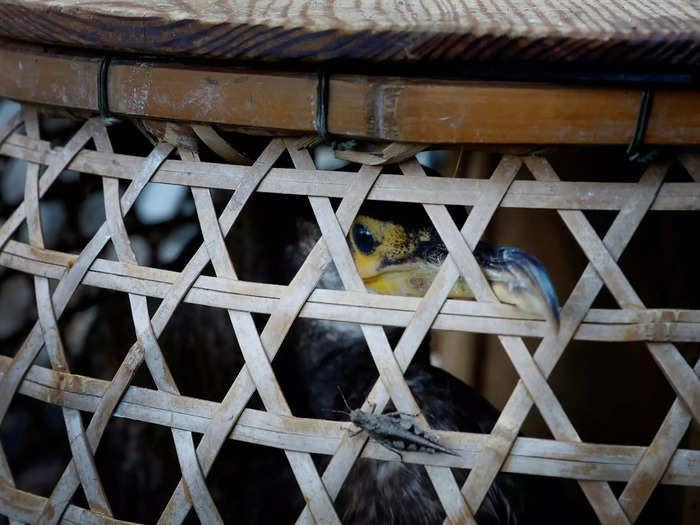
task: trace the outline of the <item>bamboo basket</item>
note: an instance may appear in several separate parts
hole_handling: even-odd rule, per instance
[[[363,436],[349,437],[344,422],[303,418],[293,415],[271,364],[296,318],[360,324],[380,376],[362,407],[394,405],[403,412],[420,412],[403,375],[430,329],[496,335],[518,377],[491,435],[440,431],[440,442],[458,451],[460,456],[409,454],[406,461],[425,465],[450,523],[470,523],[499,471],[576,480],[601,523],[635,523],[657,486],[686,486],[692,503],[700,485],[700,450],[683,444],[689,428],[700,421],[700,362],[686,361],[700,342],[700,308],[647,308],[617,261],[651,210],[697,221],[700,195],[700,91],[657,86],[640,148],[666,147],[664,156],[637,169],[641,176],[599,181],[572,180],[549,160],[558,149],[574,146],[622,145],[633,140],[645,88],[627,85],[549,84],[372,76],[334,71],[326,75],[246,63],[247,70],[207,65],[205,52],[187,64],[134,56],[147,43],[128,40],[110,61],[94,52],[113,40],[85,32],[55,40],[25,20],[38,3],[0,2],[6,16],[24,16],[14,29],[2,28],[6,36],[56,44],[93,47],[92,53],[5,40],[0,47],[0,96],[21,101],[21,109],[0,127],[0,156],[27,162],[24,198],[0,226],[0,266],[33,277],[37,319],[10,355],[0,355],[0,423],[18,396],[62,408],[71,457],[49,495],[19,489],[4,450],[0,448],[0,512],[13,523],[127,523],[114,515],[94,456],[107,425],[116,418],[171,428],[181,479],[160,514],[161,523],[182,523],[192,509],[203,524],[222,521],[206,479],[227,439],[283,450],[306,502],[297,523],[338,523],[333,502],[357,458],[394,459],[390,452]],[[643,344],[676,396],[651,442],[641,445],[585,442],[547,379],[573,341]],[[554,334],[545,322],[497,301],[471,253],[499,209],[554,211],[582,252],[583,270],[562,305],[560,331]],[[366,200],[412,203],[423,207],[451,253],[424,298],[368,294],[353,263],[344,236]],[[307,199],[322,234],[289,284],[240,281],[224,240],[255,194],[289,195]],[[227,312],[245,363],[219,401],[182,395],[158,340],[176,309],[185,302]],[[59,321],[77,290],[94,287],[128,295],[135,339],[111,378],[90,377],[72,372]],[[186,187],[191,193],[203,242],[179,272],[138,263],[124,219],[146,186],[154,182]],[[76,254],[49,248],[39,213],[42,199],[67,169],[93,178],[102,185],[105,221]],[[483,179],[429,177],[414,155],[434,147],[497,151],[496,167]],[[380,144],[373,153],[338,153],[361,165],[358,170],[318,170],[307,147],[325,128],[336,141],[358,138]],[[115,151],[110,117],[135,120],[156,143],[148,153]],[[38,118],[44,113],[80,121],[76,132],[59,144],[42,137]],[[664,52],[692,64],[700,42],[697,8],[685,2],[691,45],[669,44]],[[552,438],[526,438],[518,435],[533,407],[540,413]],[[254,159],[224,138],[229,130],[246,133],[260,147]],[[460,274],[472,286],[478,301],[448,300],[447,295]],[[628,41],[630,49],[641,49],[649,69],[672,60],[655,48]],[[316,288],[331,262],[340,274],[345,290]],[[72,8],[73,21],[81,27],[111,15]],[[588,218],[594,210],[615,215],[603,235]],[[400,343],[392,348],[382,326],[405,327]],[[593,302],[605,287],[618,306],[594,309]],[[466,224],[455,224],[447,206],[470,207]],[[148,370],[154,389],[132,384],[138,369]],[[449,468],[472,469],[465,486],[458,486]],[[232,192],[222,211],[216,209],[211,190]],[[333,457],[323,473],[315,468],[311,454]],[[579,50],[579,64],[591,57],[564,38],[561,49]],[[266,409],[245,408],[256,392]],[[268,60],[262,49],[236,58]],[[268,316],[261,331],[255,325],[253,313]],[[531,51],[513,36],[511,50]],[[51,366],[35,361],[45,347]],[[81,486],[86,504],[77,504],[73,494]],[[105,258],[103,250],[111,242],[117,257]],[[161,300],[154,313],[146,299]],[[526,345],[529,337],[537,340],[534,353]],[[387,164],[397,164],[399,173],[386,172]],[[279,163],[288,154],[292,168]],[[26,224],[27,240],[17,233]],[[682,176],[667,180],[672,169]]]

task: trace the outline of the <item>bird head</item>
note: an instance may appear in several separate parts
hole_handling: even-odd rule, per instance
[[[355,263],[366,286],[377,293],[414,296],[422,296],[427,290],[447,252],[435,229],[430,226],[409,221],[384,220],[367,215],[359,215],[355,220],[349,233],[348,240]]]
[[[427,221],[415,216],[399,215],[394,218],[381,214],[359,214],[351,226],[348,236],[348,243],[359,273],[367,287],[375,293],[411,296],[423,296],[431,284],[448,252],[434,227]],[[493,247],[480,241],[473,252],[499,300],[514,305],[526,313],[534,313],[544,316],[557,329],[559,322],[559,309],[557,297],[545,268],[535,256],[518,248],[510,247]],[[451,298],[473,299],[474,295],[464,279],[460,277],[449,294]]]

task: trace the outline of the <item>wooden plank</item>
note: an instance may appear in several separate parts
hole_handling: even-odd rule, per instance
[[[546,84],[446,81],[344,75],[332,77],[330,81],[328,128],[331,133],[362,138],[422,143],[525,144],[628,144],[635,129],[641,94],[639,89],[568,87]],[[299,133],[315,133],[317,75],[306,73],[248,71],[129,60],[114,60],[109,72],[108,95],[110,109],[116,114],[200,122]],[[0,96],[42,104],[97,111],[97,79],[100,57],[70,56],[5,42],[0,45]],[[653,108],[644,141],[654,144],[700,144],[700,91],[666,90],[660,89],[655,92]]]
[[[481,62],[631,65],[696,65],[700,60],[700,9],[694,0],[652,3],[641,0],[589,1],[583,10],[578,0],[497,0],[467,4],[450,0],[405,0],[398,2],[343,1],[310,3],[305,0],[279,0],[272,2],[229,0],[208,3],[197,0],[162,0],[154,3],[131,0],[88,2],[81,0],[44,1],[40,0],[4,0],[0,2],[0,34],[29,41],[108,49],[115,51],[225,59],[317,62],[342,59],[376,63],[423,63],[456,65]]]

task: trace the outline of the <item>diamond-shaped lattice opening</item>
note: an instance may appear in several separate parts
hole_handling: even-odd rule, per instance
[[[113,151],[118,154],[141,157],[146,157],[150,152],[153,146],[152,141],[146,134],[140,131],[140,127],[136,126],[131,121],[123,121],[107,127]]]
[[[60,407],[26,395],[16,395],[0,428],[0,439],[17,487],[19,489],[46,497],[49,496],[71,456],[63,415]]]
[[[277,448],[232,440],[226,440],[207,479],[213,497],[225,523],[243,523],[247,524],[266,523],[292,523],[303,509],[304,500],[284,452]],[[270,495],[274,495],[274,503],[270,502]]]
[[[478,431],[485,433],[490,432],[498,412],[502,410],[511,396],[519,378],[518,374],[497,335],[487,334],[478,334],[473,343],[474,360],[470,364],[473,368],[469,375],[474,378],[471,386],[477,395],[481,397],[494,408],[489,410],[483,409],[485,422],[487,414],[490,422]],[[537,408],[533,407],[525,420],[522,430],[523,434],[532,437],[551,438],[551,433]],[[537,346],[539,339],[531,338],[524,338],[530,351]]]
[[[645,216],[620,259],[620,266],[628,280],[647,308],[679,308],[696,309],[700,308],[700,296],[687,291],[700,289],[700,275],[696,272],[698,252],[696,227],[690,226],[700,224],[700,211],[678,211],[673,213],[652,211]]]
[[[43,235],[42,240],[46,249],[79,252],[104,221],[104,209],[101,189],[94,177],[86,178],[75,172],[66,171],[70,176],[58,178],[39,200],[39,210]],[[24,200],[25,186],[26,162],[21,170],[21,180],[13,180],[13,171],[10,171],[11,178],[5,179],[7,186],[16,184],[19,198]],[[20,243],[29,243],[29,234],[26,222],[23,222],[16,230],[12,238]],[[46,166],[40,166],[39,175],[40,180],[46,170]],[[67,196],[74,194],[71,205],[67,205]]]
[[[0,160],[0,168],[4,176],[0,180],[0,208],[3,217],[7,217],[22,200],[24,196],[24,188],[27,162],[21,159],[3,157]]]
[[[135,202],[133,210],[124,220],[137,260],[141,257],[150,261],[147,265],[180,271],[202,243],[202,239],[197,219],[194,215],[194,203],[189,187],[173,184],[164,184],[151,182],[147,184]]]
[[[126,353],[136,339],[128,298],[125,293],[80,286],[74,296],[82,300],[73,308],[69,308],[59,322],[73,373],[107,380],[111,380],[122,362]]]
[[[171,431],[165,426],[116,417],[110,419],[95,456],[98,472],[103,473],[102,481],[115,517],[120,519],[142,523],[155,523],[170,497],[181,476]]]
[[[4,268],[0,275],[0,310],[2,314],[0,318],[0,354],[7,357],[9,366],[9,357],[14,355],[31,327],[37,318],[36,303],[34,291],[34,285],[31,277],[14,270]]]
[[[313,319],[299,318],[294,323],[273,365],[275,369],[280,371],[277,376],[286,395],[294,391],[301,402],[299,412],[292,410],[296,415],[328,419],[348,421],[348,415],[334,413],[333,410],[347,411],[339,392],[339,388],[354,408],[360,407],[371,387],[379,376],[359,324]]]
[[[576,341],[570,344],[554,371],[550,382],[584,441],[604,443],[622,443],[632,445],[645,445],[651,442],[676,396],[643,343],[616,343]],[[607,425],[602,422],[616,420],[615,425]],[[580,396],[580,392],[587,392],[585,397]]]
[[[78,254],[105,221],[103,189],[101,181],[92,175],[65,169],[40,200],[40,210],[42,217],[42,227],[44,235],[44,244],[49,248]],[[40,170],[40,175],[46,170],[43,166]],[[23,224],[22,229],[27,228]]]
[[[293,278],[320,235],[313,227],[314,220],[306,196],[280,195],[268,193],[254,193],[246,203],[225,239],[226,245],[238,278],[243,281],[280,284],[286,285]],[[225,197],[215,204],[216,213],[220,214],[229,199]],[[204,273],[211,276],[215,274],[212,266],[208,265]]]
[[[218,402],[222,399],[241,368],[243,361],[228,314],[225,310],[194,304],[185,303],[178,306],[158,341],[165,358],[182,395],[205,399]]]

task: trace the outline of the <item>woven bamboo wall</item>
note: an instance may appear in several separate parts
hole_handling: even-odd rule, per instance
[[[270,138],[251,166],[202,161],[195,142],[181,125],[147,154],[114,153],[109,131],[97,117],[87,121],[62,146],[42,140],[35,108],[26,105],[0,129],[0,155],[28,161],[24,200],[0,227],[0,265],[34,277],[37,320],[13,356],[0,356],[0,422],[18,395],[61,407],[72,457],[49,496],[16,489],[5,453],[0,454],[0,511],[13,522],[122,523],[112,511],[94,455],[109,422],[116,417],[170,428],[182,477],[161,515],[162,523],[181,523],[192,508],[203,523],[222,522],[206,479],[225,440],[234,439],[283,450],[307,504],[297,522],[338,523],[333,502],[357,457],[394,461],[395,456],[362,434],[350,438],[343,422],[294,417],[271,364],[296,317],[359,323],[381,376],[362,406],[384,408],[391,400],[399,411],[420,412],[403,375],[430,328],[496,334],[520,378],[490,435],[438,431],[442,443],[460,452],[460,456],[406,453],[406,461],[424,464],[451,523],[470,523],[499,471],[576,479],[602,524],[635,522],[658,483],[700,487],[700,451],[679,447],[691,421],[700,421],[700,362],[689,364],[673,343],[700,342],[700,310],[646,308],[616,261],[649,210],[700,210],[700,155],[688,152],[648,167],[637,182],[562,182],[545,156],[503,155],[488,179],[449,179],[428,176],[414,157],[400,162],[400,175],[383,173],[382,167],[365,165],[356,172],[317,171],[308,150],[298,148],[298,139]],[[677,395],[653,441],[646,446],[583,443],[547,380],[571,340],[643,343]],[[498,208],[555,209],[587,258],[587,266],[562,307],[560,332],[554,334],[546,323],[497,301],[471,253]],[[451,253],[425,298],[371,295],[367,293],[352,261],[344,235],[365,199],[421,203]],[[322,235],[288,286],[239,280],[224,239],[255,192],[307,197]],[[181,395],[158,338],[182,302],[225,310],[246,363],[219,402]],[[87,377],[72,373],[58,320],[81,285],[127,293],[136,337],[112,378]],[[185,185],[192,193],[203,241],[180,273],[138,264],[123,219],[149,182]],[[105,222],[78,254],[46,249],[39,212],[40,200],[66,168],[93,176],[103,184]],[[536,407],[555,439],[536,439],[517,436],[527,414]],[[584,214],[588,209],[618,212],[606,234],[600,237]],[[241,160],[216,132],[206,126],[196,135],[232,161]],[[345,291],[316,289],[320,277],[331,261],[339,272]],[[447,295],[460,274],[468,281],[479,301],[447,300]],[[601,288],[607,287],[620,309],[591,308]],[[471,206],[467,222],[456,225],[445,206]],[[218,217],[210,189],[234,191]],[[146,368],[156,388],[135,387],[132,382],[139,368]],[[392,348],[381,325],[406,327],[397,345]],[[684,171],[695,182],[664,182],[671,165]],[[449,467],[472,469],[464,487],[458,486]],[[310,454],[333,456],[323,474],[317,471]],[[259,395],[266,410],[245,408],[255,392]],[[33,364],[44,346],[52,368]],[[99,257],[110,242],[118,260]],[[252,314],[270,315],[259,332]],[[72,497],[81,486],[87,505],[77,505]],[[608,482],[624,482],[625,489],[616,497]],[[522,337],[540,339],[533,355]],[[17,232],[26,223],[29,242],[18,241]],[[294,168],[277,166],[283,154],[290,156]],[[148,309],[147,297],[162,300],[154,313]],[[535,180],[513,180],[524,168]],[[211,262],[215,276],[203,272]]]

